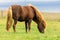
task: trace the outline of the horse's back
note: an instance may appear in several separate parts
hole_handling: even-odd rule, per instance
[[[17,5],[13,5],[12,7],[12,11],[13,19],[15,19],[19,21],[23,21],[33,19],[34,15],[34,13],[33,9],[29,6],[23,6]]]

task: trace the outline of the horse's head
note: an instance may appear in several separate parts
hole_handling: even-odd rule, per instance
[[[38,28],[39,32],[44,33],[45,31],[46,25],[45,21],[41,21],[38,25]]]

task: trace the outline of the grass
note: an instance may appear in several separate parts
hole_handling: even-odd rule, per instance
[[[18,22],[16,26],[16,33],[14,33],[12,27],[10,28],[10,31],[8,32],[6,31],[6,18],[4,18],[3,19],[2,18],[0,19],[0,40],[60,40],[60,21],[58,21],[59,19],[56,19],[56,20],[52,18],[51,18],[51,20],[50,20],[50,16],[49,16],[49,19],[46,16],[45,17],[47,20],[46,21],[47,22],[47,27],[46,27],[46,30],[44,34],[39,33],[38,29],[37,29],[37,26],[35,22],[32,22],[32,24],[31,24],[31,31],[28,33],[25,32],[25,26],[24,26],[24,22]],[[45,15],[45,14],[44,14]],[[51,16],[52,16],[52,15]],[[53,15],[54,16],[54,15]],[[57,21],[56,21],[57,20]]]

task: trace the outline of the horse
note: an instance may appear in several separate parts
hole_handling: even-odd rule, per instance
[[[40,33],[44,33],[45,31],[46,26],[46,22],[43,16],[39,10],[37,9],[38,8],[32,5],[20,6],[22,5],[13,5],[9,6],[7,14],[7,19],[6,26],[6,30],[9,31],[9,30],[12,25],[12,18],[14,22],[13,25],[13,29],[15,33],[16,31],[16,27],[17,21],[22,22],[23,22],[24,20],[25,24],[26,33],[30,31],[31,27],[30,27],[32,20],[37,24],[37,27]]]

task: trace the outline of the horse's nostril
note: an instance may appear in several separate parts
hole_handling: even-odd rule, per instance
[[[44,33],[44,31],[41,31],[41,33]]]

